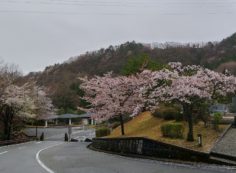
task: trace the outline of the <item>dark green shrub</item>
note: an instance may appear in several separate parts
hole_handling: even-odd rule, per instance
[[[183,114],[182,114],[179,112],[178,111],[175,115],[175,117],[174,117],[176,121],[182,121],[183,119]]]
[[[219,126],[220,122],[223,118],[222,114],[219,112],[215,112],[217,113],[214,113],[213,117],[213,121],[214,129],[217,130],[219,129]]]
[[[40,137],[40,141],[44,141],[44,133],[42,133]]]
[[[172,120],[181,121],[183,118],[182,114],[180,112],[180,108],[176,107],[178,106],[170,105],[160,105],[159,107],[153,114],[155,117],[162,118],[166,120]]]
[[[232,102],[230,106],[230,110],[232,113],[236,113],[236,96],[232,98]]]
[[[67,133],[65,133],[64,141],[65,140],[67,143],[69,140],[69,138]]]
[[[96,137],[102,137],[110,135],[110,129],[106,127],[102,127],[96,130]]]
[[[168,123],[163,125],[162,124],[161,129],[163,137],[176,138],[183,138],[184,127],[183,126],[181,123]]]
[[[4,139],[4,135],[1,131],[0,134],[0,140]]]

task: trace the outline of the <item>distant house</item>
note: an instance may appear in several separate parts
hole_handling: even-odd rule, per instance
[[[233,97],[232,99],[231,110],[233,113],[236,113],[236,97]]]
[[[229,112],[229,105],[225,104],[215,104],[210,107],[210,112],[213,113],[220,112],[218,113],[223,113],[224,114]]]
[[[83,114],[78,115],[76,114],[70,114],[56,115],[52,115],[43,117],[39,120],[44,120],[45,122],[45,127],[48,127],[48,122],[53,121],[54,121],[57,126],[57,120],[60,119],[68,120],[68,125],[72,125],[72,120],[75,119],[80,119],[83,126],[84,125],[90,125],[88,124],[94,125],[96,123],[94,119],[93,120],[90,113],[85,113]]]
[[[64,114],[59,116],[58,119],[68,119],[69,121],[69,125],[73,124],[72,123],[72,119],[77,119],[75,118],[79,119],[77,118],[81,119],[82,124],[85,125],[93,124],[94,123],[92,118],[91,120],[91,114],[89,113],[86,113],[78,115],[76,114]]]

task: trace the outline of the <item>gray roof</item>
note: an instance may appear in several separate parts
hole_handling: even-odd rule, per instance
[[[91,116],[91,114],[90,113],[86,113],[84,114],[79,114],[81,115],[75,114],[63,114],[58,116],[59,119],[66,119],[81,118],[90,118]]]
[[[40,118],[38,119],[40,120],[48,120],[57,119],[58,117],[58,115],[46,115],[48,116],[44,116]]]
[[[66,119],[81,118],[91,118],[91,114],[90,113],[87,113],[83,114],[79,114],[81,115],[75,114],[69,114],[55,115],[50,115],[44,116],[38,119],[41,120],[46,120],[61,119]]]
[[[80,118],[91,118],[91,113],[83,113],[85,114],[80,114]]]

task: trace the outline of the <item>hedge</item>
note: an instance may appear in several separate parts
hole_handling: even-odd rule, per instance
[[[161,129],[163,137],[176,138],[183,138],[184,128],[183,124],[179,123],[168,123],[163,125],[162,124]]]
[[[180,112],[179,108],[174,105],[160,105],[159,107],[153,114],[155,117],[162,118],[166,120],[174,120],[179,121],[183,119],[183,117],[181,113]]]
[[[96,137],[102,137],[110,135],[110,129],[107,127],[102,127],[96,130]]]

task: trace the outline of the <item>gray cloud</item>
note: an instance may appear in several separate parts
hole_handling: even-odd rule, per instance
[[[85,0],[10,0],[0,0],[0,55],[5,61],[19,64],[25,73],[32,71],[43,70],[45,66],[59,62],[63,62],[71,56],[75,56],[90,50],[94,50],[111,45],[119,44],[126,41],[149,42],[163,42],[168,41],[191,42],[215,40],[220,40],[236,31],[236,23],[234,22],[236,17],[236,0]]]

